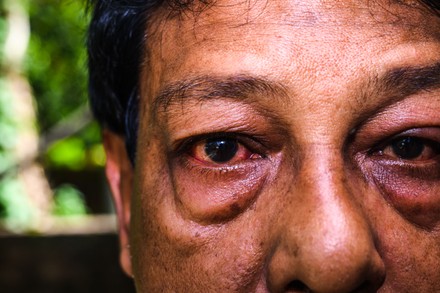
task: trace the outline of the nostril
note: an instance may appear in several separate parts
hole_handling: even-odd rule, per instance
[[[375,293],[377,291],[371,287],[375,287],[368,281],[365,281],[352,292],[356,292],[358,293],[365,292],[372,292],[374,290]]]
[[[302,282],[298,280],[297,280],[290,282],[286,287],[286,292],[292,292],[290,293],[300,292],[304,293],[311,292],[309,288]]]
[[[355,291],[355,292],[360,291],[361,291],[365,290],[369,288],[369,283],[367,282],[365,282],[361,284]]]

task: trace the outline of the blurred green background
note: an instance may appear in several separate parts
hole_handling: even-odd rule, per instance
[[[87,102],[86,29],[88,18],[84,0],[0,0],[0,289],[1,293],[54,292],[134,292],[133,281],[123,274],[118,263],[119,250],[115,218],[103,170],[105,156],[100,140],[100,129],[93,119]]]
[[[83,0],[0,0],[0,62],[1,66],[0,79],[0,233],[29,234],[45,234],[92,229],[112,229],[112,221],[102,216],[111,214],[112,210],[102,170],[106,158],[100,141],[100,129],[92,118],[87,101],[87,85],[85,37],[88,18]]]

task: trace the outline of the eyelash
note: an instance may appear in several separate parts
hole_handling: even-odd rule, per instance
[[[415,180],[434,181],[438,180],[440,175],[440,128],[428,127],[426,128],[419,128],[406,130],[374,144],[376,146],[365,152],[362,161],[366,159],[371,162],[376,170],[389,170],[382,174],[395,174],[392,176],[404,176]],[[413,158],[408,159],[399,157],[395,152],[391,156],[389,152],[394,152],[392,144],[407,138],[415,139],[419,143],[423,144],[423,148],[421,154]],[[425,159],[426,152],[433,152]]]
[[[376,143],[374,147],[370,149],[365,153],[366,157],[384,166],[388,164],[390,168],[398,168],[403,172],[412,177],[419,177],[431,175],[433,173],[439,173],[440,167],[440,134],[440,129],[428,127],[406,130]],[[230,132],[216,132],[189,137],[176,142],[173,153],[183,167],[187,170],[197,171],[204,175],[208,175],[231,174],[238,170],[246,167],[246,163],[255,162],[253,159],[245,159],[234,162],[227,161],[223,164],[214,162],[212,164],[201,161],[197,161],[191,154],[192,149],[198,144],[205,143],[210,140],[234,140],[240,145],[259,157],[254,159],[265,159],[268,158],[268,147],[258,139],[251,135],[240,133]],[[427,151],[432,151],[433,155],[426,159],[420,159],[420,155],[410,159],[400,158],[398,154],[389,155],[390,152],[394,152],[392,145],[406,138],[415,139],[417,144],[423,144],[422,154]],[[434,135],[430,132],[434,129]]]
[[[251,152],[257,154],[263,158],[267,158],[266,149],[267,149],[266,145],[252,136],[246,134],[240,133],[236,133],[232,132],[230,133],[220,132],[218,133],[213,133],[198,135],[181,140],[176,143],[175,151],[176,157],[183,158],[190,155],[188,154],[192,148],[199,143],[206,141],[213,140],[235,140],[241,145]]]
[[[372,156],[373,155],[385,156],[385,150],[388,148],[392,148],[394,143],[405,140],[409,139],[414,141],[423,145],[422,153],[426,148],[426,147],[430,147],[435,153],[440,154],[440,141],[436,141],[435,139],[422,137],[417,135],[411,134],[405,134],[405,131],[403,134],[399,134],[388,139],[383,142],[379,143],[378,146],[368,151],[368,155]],[[407,159],[401,158],[401,160],[406,161],[416,161],[417,157],[414,159]]]

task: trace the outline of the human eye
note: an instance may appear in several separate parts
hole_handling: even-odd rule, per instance
[[[283,160],[287,143],[284,124],[279,123],[278,119],[265,110],[263,112],[258,105],[238,102],[230,99],[189,100],[184,110],[168,108],[168,116],[164,120],[167,131],[165,147],[167,164],[170,181],[173,187],[176,204],[182,214],[194,221],[202,223],[217,223],[229,220],[247,211],[257,199],[266,189],[270,187],[269,182],[273,182],[280,171],[280,167]],[[191,101],[196,101],[194,106]]]
[[[370,149],[366,157],[368,164],[368,171],[375,184],[384,197],[388,201],[407,219],[423,227],[434,227],[440,220],[440,127],[420,127],[406,130],[383,140]]]
[[[430,138],[430,137],[417,136],[418,132],[412,133],[401,134],[387,142],[377,150],[379,156],[381,156],[390,160],[394,160],[409,164],[417,164],[426,163],[430,161],[439,159],[440,151],[440,142],[437,137]],[[422,134],[424,130],[419,130],[419,135]]]
[[[190,136],[177,141],[173,153],[171,168],[174,183],[177,191],[176,195],[187,213],[196,221],[220,221],[232,218],[246,209],[258,195],[276,164],[274,149],[265,141],[263,137],[240,132],[219,132]]]
[[[263,154],[261,154],[261,150],[257,150],[257,142],[247,137],[243,137],[233,134],[225,135],[227,134],[217,134],[206,138],[199,138],[190,140],[184,147],[184,155],[188,156],[188,159],[192,159],[196,163],[206,166],[216,167],[225,166],[230,166],[240,164],[250,160],[254,160],[263,158]]]

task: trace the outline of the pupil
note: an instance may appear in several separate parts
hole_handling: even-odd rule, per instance
[[[392,143],[392,148],[394,152],[399,158],[404,159],[412,159],[416,158],[421,155],[424,149],[424,144],[420,139],[409,137],[405,137],[407,138],[399,139]]]
[[[218,163],[222,163],[226,162],[230,160],[234,157],[237,152],[238,148],[238,144],[236,140],[230,139],[213,139],[207,141],[204,149],[207,156],[213,161]]]

